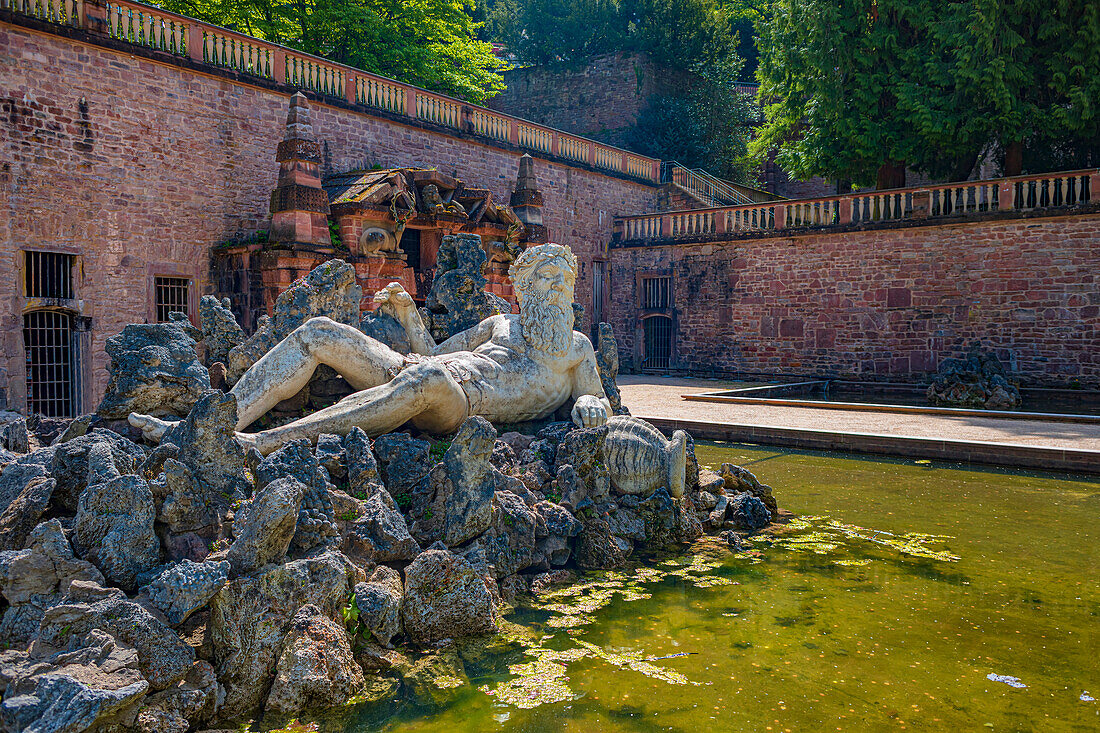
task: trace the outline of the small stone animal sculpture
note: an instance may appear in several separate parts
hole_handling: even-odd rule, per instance
[[[620,494],[647,495],[659,488],[666,487],[673,497],[681,498],[685,489],[686,448],[688,436],[683,430],[673,432],[671,440],[667,440],[660,431],[645,421],[627,416],[614,416],[606,422],[608,430],[603,446],[603,456],[610,473],[611,485]]]
[[[446,206],[436,184],[427,184],[421,190],[421,196],[426,212],[438,214],[446,213]]]
[[[360,239],[360,247],[361,253],[368,256],[375,255],[381,255],[384,253],[392,253],[397,251],[396,243],[396,239],[393,234],[379,227],[372,227],[365,230]]]

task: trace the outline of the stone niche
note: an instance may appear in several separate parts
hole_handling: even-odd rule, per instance
[[[526,241],[524,225],[508,206],[495,203],[489,189],[469,187],[462,181],[433,169],[398,168],[358,171],[327,177],[323,184],[331,202],[332,217],[339,229],[341,242],[346,246],[364,291],[364,309],[372,307],[370,296],[390,282],[398,281],[418,300],[423,300],[432,282],[439,248],[444,236],[460,233],[480,234],[486,250],[488,290],[512,302],[514,298],[507,276],[507,267]]]

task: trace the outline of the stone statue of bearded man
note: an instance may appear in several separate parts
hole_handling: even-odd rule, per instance
[[[577,260],[568,248],[554,243],[529,247],[509,268],[520,306],[520,315],[495,315],[437,345],[424,325],[410,295],[394,282],[374,296],[381,310],[393,316],[407,332],[415,354],[403,355],[354,328],[323,317],[309,319],[255,363],[231,389],[238,402],[238,432],[283,400],[304,389],[319,364],[328,364],[358,391],[334,405],[283,426],[251,434],[237,432],[239,440],[267,454],[293,439],[307,438],[315,442],[320,434],[344,435],[357,426],[373,437],[390,432],[407,423],[436,434],[452,433],[469,416],[478,415],[500,424],[545,418],[572,399],[572,420],[581,427],[602,425],[612,413],[597,370],[594,349],[586,336],[573,330],[573,299]],[[145,415],[133,414],[129,420],[151,440],[160,440],[169,424]]]

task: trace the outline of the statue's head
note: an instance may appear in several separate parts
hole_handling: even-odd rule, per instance
[[[572,343],[573,315],[572,305],[577,266],[576,258],[568,247],[551,243],[529,247],[513,262],[509,271],[520,307],[520,319],[524,337],[531,346],[555,354],[565,353]]]

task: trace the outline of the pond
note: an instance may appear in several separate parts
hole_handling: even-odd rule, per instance
[[[579,597],[596,600],[577,610],[577,597],[552,599],[565,607],[521,609],[511,618],[543,635],[540,657],[513,657],[485,670],[451,707],[432,713],[407,707],[367,714],[346,727],[346,731],[630,731],[871,731],[898,730],[1096,731],[1100,725],[1100,683],[1099,484],[1089,478],[961,468],[922,461],[878,460],[733,445],[699,445],[699,462],[716,467],[725,460],[743,465],[774,487],[781,506],[811,518],[800,531],[754,544],[759,556],[744,553],[686,569],[670,563],[636,575],[604,577]],[[560,619],[571,612],[581,616],[564,625]]]

